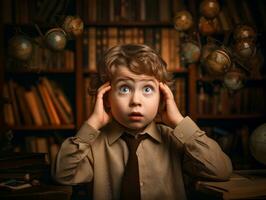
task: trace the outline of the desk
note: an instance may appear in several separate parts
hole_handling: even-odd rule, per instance
[[[0,199],[3,200],[70,200],[71,198],[72,191],[72,187],[70,186],[47,185],[41,185],[39,186],[35,186],[28,188],[23,189],[14,191],[1,190],[0,193]]]
[[[266,170],[244,170],[242,171],[234,171],[229,181],[223,182],[198,181],[196,184],[196,190],[201,194],[206,195],[206,199],[215,199],[220,200],[226,199],[230,200],[239,199],[266,199]]]

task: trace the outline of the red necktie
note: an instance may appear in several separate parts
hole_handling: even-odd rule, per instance
[[[120,199],[123,200],[136,200],[141,199],[140,191],[139,178],[138,157],[137,159],[136,151],[140,142],[144,139],[148,137],[148,135],[146,134],[141,135],[137,138],[129,134],[125,133],[120,137],[126,142],[129,151],[129,155],[127,163],[125,169],[124,175],[122,180],[121,191]]]

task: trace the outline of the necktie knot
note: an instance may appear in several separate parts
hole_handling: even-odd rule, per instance
[[[147,138],[149,136],[145,133],[146,134],[141,134],[136,137],[127,133],[124,133],[121,137],[126,143],[130,152],[136,152],[137,149],[141,141]]]

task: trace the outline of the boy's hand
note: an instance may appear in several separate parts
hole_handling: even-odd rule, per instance
[[[172,128],[174,128],[182,121],[184,117],[181,114],[177,106],[172,92],[169,87],[165,84],[161,82],[160,81],[159,87],[164,97],[165,105],[161,114],[162,120],[164,123]]]
[[[105,111],[103,98],[105,93],[109,91],[111,88],[111,86],[109,82],[107,82],[101,86],[97,91],[97,95],[95,104],[94,109],[92,114],[86,122],[97,130],[104,126],[111,120],[111,116]]]

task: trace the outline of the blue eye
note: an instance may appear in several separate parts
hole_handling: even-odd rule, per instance
[[[128,94],[130,92],[130,88],[127,86],[121,86],[119,89],[119,93],[124,94]]]
[[[153,92],[153,88],[149,86],[145,86],[147,87],[144,87],[143,92],[146,94],[151,94]]]

